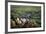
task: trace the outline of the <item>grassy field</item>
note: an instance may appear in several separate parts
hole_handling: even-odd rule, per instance
[[[41,27],[41,7],[39,6],[19,6],[11,5],[11,28],[28,28],[37,27]],[[22,21],[25,19],[25,22]],[[22,17],[23,20],[21,20]],[[17,21],[17,19],[18,19],[18,20]]]

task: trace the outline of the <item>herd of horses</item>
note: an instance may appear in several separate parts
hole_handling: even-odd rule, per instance
[[[24,18],[18,18],[18,16],[15,20],[11,19],[11,28],[26,28],[37,27],[37,25],[38,25],[34,19],[30,19],[26,18],[28,19]]]

